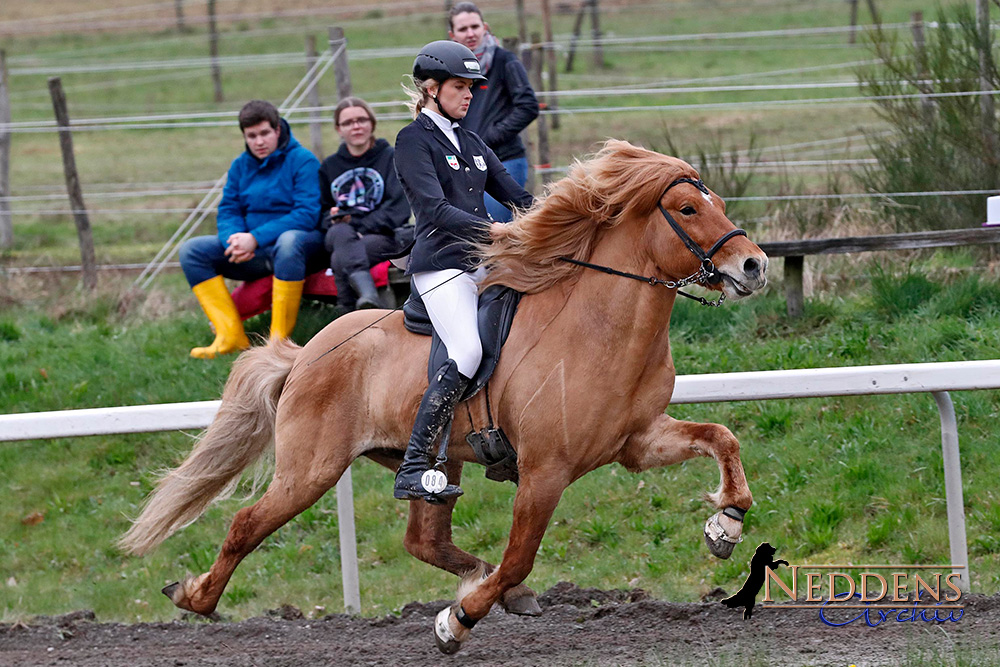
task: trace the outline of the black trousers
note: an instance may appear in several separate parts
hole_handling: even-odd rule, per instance
[[[348,276],[354,272],[367,271],[374,265],[383,261],[397,249],[395,238],[378,234],[360,234],[348,223],[333,223],[326,232],[325,247],[330,253],[330,267],[333,271],[338,294],[338,305],[352,309],[357,297],[349,283]]]

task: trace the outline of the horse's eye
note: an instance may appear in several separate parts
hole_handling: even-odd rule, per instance
[[[697,212],[695,208],[691,206],[686,206],[679,211],[684,215],[687,216],[695,215]]]

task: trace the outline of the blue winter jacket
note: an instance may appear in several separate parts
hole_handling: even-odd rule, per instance
[[[292,136],[289,124],[281,118],[281,135],[277,149],[262,161],[254,157],[249,148],[232,162],[217,214],[218,239],[225,245],[230,235],[239,232],[251,232],[260,247],[273,245],[282,232],[293,230],[307,231],[319,228],[320,212],[319,160]]]

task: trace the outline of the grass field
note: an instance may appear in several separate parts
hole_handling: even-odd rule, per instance
[[[946,563],[948,550],[938,416],[930,396],[914,396],[736,403],[672,408],[675,417],[726,423],[742,441],[744,461],[757,504],[747,520],[748,540],[729,563],[712,560],[702,542],[701,527],[709,511],[700,496],[717,485],[717,469],[704,458],[634,477],[616,466],[597,471],[568,489],[527,583],[541,590],[561,580],[605,588],[640,586],[661,597],[692,601],[716,586],[738,586],[753,543],[768,540],[791,562]],[[125,558],[112,547],[163,467],[176,465],[191,447],[193,434],[158,434],[6,444],[0,456],[0,621],[92,607],[102,620],[169,619],[177,613],[157,591],[167,582],[208,567],[241,500],[226,501],[145,559]],[[787,320],[778,283],[754,301],[713,310],[680,303],[672,323],[677,372],[691,373],[997,358],[1000,346],[1000,273],[990,253],[943,252],[881,255],[877,264],[851,259],[810,260],[812,293],[803,320]],[[209,338],[205,321],[179,274],[164,274],[149,293],[135,299],[122,298],[129,278],[103,273],[97,295],[82,293],[76,276],[29,277],[0,271],[0,413],[216,399],[232,359],[194,362],[186,351]],[[635,84],[649,87],[694,78],[729,84],[852,80],[851,66],[760,77],[761,73],[858,62],[869,57],[862,43],[849,47],[845,35],[688,40],[659,51],[630,50],[643,37],[846,25],[848,7],[838,0],[783,3],[762,1],[697,8],[688,2],[613,6],[601,20],[607,35],[637,40],[607,52],[608,67],[597,71],[584,51],[574,74],[559,74],[561,90]],[[45,79],[59,66],[105,67],[138,61],[162,63],[154,70],[67,73],[63,77],[73,119],[237,110],[250,97],[282,101],[304,72],[304,64],[224,68],[225,103],[214,104],[207,70],[175,68],[170,62],[208,53],[203,26],[189,33],[116,31],[7,37],[14,122],[50,119]],[[221,176],[240,147],[238,131],[233,127],[75,132],[74,139],[100,262],[148,261],[184,218],[178,211],[197,204],[200,193],[121,198],[123,190],[197,189]],[[708,108],[568,115],[554,134],[553,164],[566,164],[609,136],[694,152],[700,147],[773,149],[767,159],[828,159],[865,155],[865,140],[794,148],[795,144],[850,137],[881,126],[870,108],[862,106]],[[219,610],[240,619],[283,604],[341,610],[335,503],[330,495],[271,538],[240,567]],[[415,561],[401,548],[406,506],[390,498],[391,473],[363,460],[354,471],[364,614],[383,614],[411,601],[453,597],[453,579]],[[0,267],[78,263],[72,218],[40,212],[66,207],[58,142],[54,133],[15,133],[10,171],[16,245],[0,254]],[[1000,591],[1000,513],[996,490],[997,392],[955,394],[960,429],[973,591]],[[456,543],[496,562],[505,546],[514,487],[485,481],[478,467],[469,466],[456,516]],[[314,20],[267,18],[223,23],[222,56],[301,53],[306,33],[325,41],[325,17]],[[730,209],[759,240],[885,223],[862,202],[842,219],[820,205],[784,219],[772,216],[775,206],[734,204]],[[345,20],[351,51],[418,45],[442,35],[440,14],[393,15]],[[848,89],[667,94],[563,99],[564,107],[742,102],[856,95]],[[351,61],[355,92],[375,102],[401,99],[399,84],[412,56]],[[834,180],[857,191],[844,169],[832,165],[805,172],[791,170],[755,175],[746,194],[828,190]],[[302,343],[338,313],[331,307],[309,307],[295,333]],[[912,10],[933,11],[914,0],[879,3],[884,22],[906,22]],[[511,11],[487,16],[500,36],[516,32]],[[40,4],[29,2],[0,20],[38,17]],[[571,31],[571,15],[555,15],[557,37]],[[334,100],[332,76],[320,83],[324,104]],[[378,133],[392,140],[402,121],[386,121]],[[323,134],[327,152],[336,145],[329,122]],[[266,318],[250,326],[266,334]]]
[[[542,590],[560,580],[604,588],[640,586],[664,598],[692,601],[717,585],[732,590],[744,577],[749,544],[769,540],[787,560],[798,563],[862,562],[945,563],[949,557],[937,411],[930,396],[920,395],[739,403],[671,408],[673,416],[726,423],[743,442],[743,457],[756,504],[747,521],[748,542],[731,562],[716,561],[705,550],[700,530],[708,511],[700,496],[718,483],[715,464],[703,459],[635,476],[616,466],[593,472],[568,490],[545,539],[529,584]],[[93,607],[101,619],[166,619],[176,613],[158,591],[168,580],[207,569],[241,500],[224,502],[145,559],[123,557],[112,545],[151,488],[155,470],[178,463],[193,443],[189,434],[158,434],[15,443],[0,448],[0,527],[0,617],[3,621]],[[774,289],[756,300],[715,310],[681,303],[672,321],[677,372],[689,373],[996,358],[1000,348],[1000,280],[968,274],[939,281],[940,264],[961,265],[970,259],[941,254],[904,274],[859,265],[872,278],[870,287],[848,280],[831,294],[808,301],[806,318],[790,322]],[[92,301],[76,295],[47,307],[23,303],[0,318],[0,412],[217,399],[231,359],[199,363],[186,357],[188,346],[208,336],[200,317],[178,291],[159,290],[124,314],[111,294]],[[337,611],[341,604],[335,499],[330,494],[272,537],[244,562],[225,595],[222,612],[244,618],[283,604]],[[410,601],[451,597],[453,580],[408,556],[401,546],[406,506],[390,498],[391,473],[363,460],[354,471],[364,614],[386,613]],[[1000,522],[995,485],[1000,466],[994,453],[1000,397],[995,391],[954,394],[959,419],[973,591],[1000,591]],[[463,482],[466,492],[455,513],[457,544],[489,559],[499,559],[506,541],[513,487],[485,481],[478,466],[470,466]],[[334,314],[332,308],[309,308],[296,335],[304,341]],[[266,332],[266,320],[252,326]]]

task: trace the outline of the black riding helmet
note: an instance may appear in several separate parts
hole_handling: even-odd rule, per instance
[[[432,79],[441,84],[449,78],[459,77],[474,80],[485,80],[486,77],[482,75],[479,61],[471,50],[462,44],[448,40],[438,40],[425,45],[420,51],[413,64],[413,77],[417,82]]]

